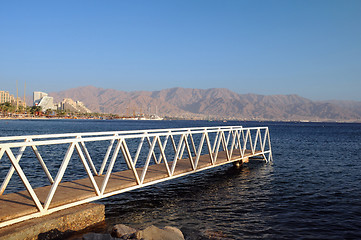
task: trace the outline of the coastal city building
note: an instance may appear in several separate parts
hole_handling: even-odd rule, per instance
[[[39,106],[44,113],[48,110],[52,111],[61,110],[70,112],[83,113],[92,113],[81,101],[75,101],[69,98],[65,98],[62,102],[56,103],[54,102],[54,98],[49,96],[47,93],[39,91],[33,91],[33,106]],[[19,97],[16,98],[7,91],[3,90],[0,90],[0,104],[9,103],[17,108],[21,107],[26,108],[25,93],[24,94],[24,100]]]
[[[34,91],[36,92],[33,92],[33,105],[36,106],[37,106],[43,97],[48,96],[48,94],[43,92],[38,91]]]
[[[1,90],[0,93],[0,104],[8,102],[14,104],[18,105],[16,106],[21,106],[26,107],[26,103],[19,97],[17,99],[7,91]]]
[[[44,112],[47,110],[57,110],[57,106],[54,104],[54,100],[53,97],[49,97],[47,93],[41,92],[34,92],[33,95],[33,100],[34,106],[40,106]]]
[[[10,95],[8,91],[0,91],[0,103],[10,102]]]
[[[48,94],[44,92],[36,91],[37,92],[33,92],[33,102],[34,106],[40,106],[43,112],[47,111],[48,110],[61,110],[73,112],[84,113],[91,113],[91,112],[83,103],[79,101],[75,101],[69,98],[65,98],[62,102],[56,103],[54,103],[54,99],[55,98],[48,96]]]
[[[63,101],[58,104],[58,109],[72,112],[87,113],[91,113],[91,111],[80,101],[73,101],[73,100],[69,98],[65,98]]]

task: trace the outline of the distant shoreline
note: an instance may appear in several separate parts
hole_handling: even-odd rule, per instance
[[[265,119],[261,120],[244,120],[246,119],[238,120],[234,119],[230,120],[217,120],[197,119],[163,119],[166,120],[174,120],[195,121],[216,121],[231,122],[235,121],[248,122],[280,122],[301,123],[354,123],[358,124],[361,123],[361,121],[346,121],[326,120],[322,120],[318,121],[312,120],[269,120]],[[122,120],[141,121],[145,121],[154,120],[152,119],[144,119],[122,118],[111,119],[103,118],[87,118],[77,117],[73,118],[69,117],[50,117],[40,116],[35,117],[33,116],[31,117],[0,117],[0,121],[5,120],[59,120],[117,120],[124,121]],[[159,120],[155,120],[153,121],[157,121]]]
[[[74,118],[52,117],[48,118],[50,117],[0,117],[0,120],[63,120],[61,119],[68,120],[68,119],[75,120],[100,120],[102,119],[96,118]]]

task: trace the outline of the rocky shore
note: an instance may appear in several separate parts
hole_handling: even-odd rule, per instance
[[[136,229],[122,224],[118,224],[113,227],[111,233],[106,234],[104,233],[88,233],[82,236],[82,240],[115,240],[119,239],[144,240],[183,240],[185,239],[182,231],[175,227],[167,226],[163,228],[159,228],[153,225],[141,230]]]
[[[117,224],[108,230],[108,233],[101,231],[94,230],[95,232],[85,230],[86,233],[78,233],[71,231],[62,232],[56,229],[50,231],[45,233],[40,234],[36,239],[41,240],[61,240],[65,239],[70,240],[126,240],[124,239],[133,240],[201,240],[216,240],[231,239],[226,234],[221,231],[217,231],[213,229],[209,228],[200,230],[186,227],[180,229],[172,226],[167,226],[162,228],[152,225],[141,229],[137,229],[127,226],[123,224]]]

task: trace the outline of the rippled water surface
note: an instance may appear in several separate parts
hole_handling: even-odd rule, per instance
[[[153,224],[160,226],[170,225],[179,227],[184,233],[187,239],[361,239],[361,124],[319,123],[232,122],[180,121],[93,121],[50,120],[52,121],[0,121],[0,132],[2,136],[32,134],[118,130],[220,125],[268,126],[270,130],[274,162],[268,164],[261,162],[252,162],[239,169],[227,165],[188,176],[108,198],[99,202],[106,205],[107,224],[99,227],[96,231],[107,231],[113,224],[122,223],[137,227]],[[17,189],[15,179],[12,188]]]

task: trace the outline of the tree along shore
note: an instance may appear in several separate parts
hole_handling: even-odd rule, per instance
[[[0,104],[0,119],[5,119],[9,120],[14,119],[116,119],[121,117],[115,114],[88,113],[75,112],[63,110],[53,110],[47,109],[44,112],[40,106],[26,106],[28,107],[21,106],[17,106],[8,102]]]

